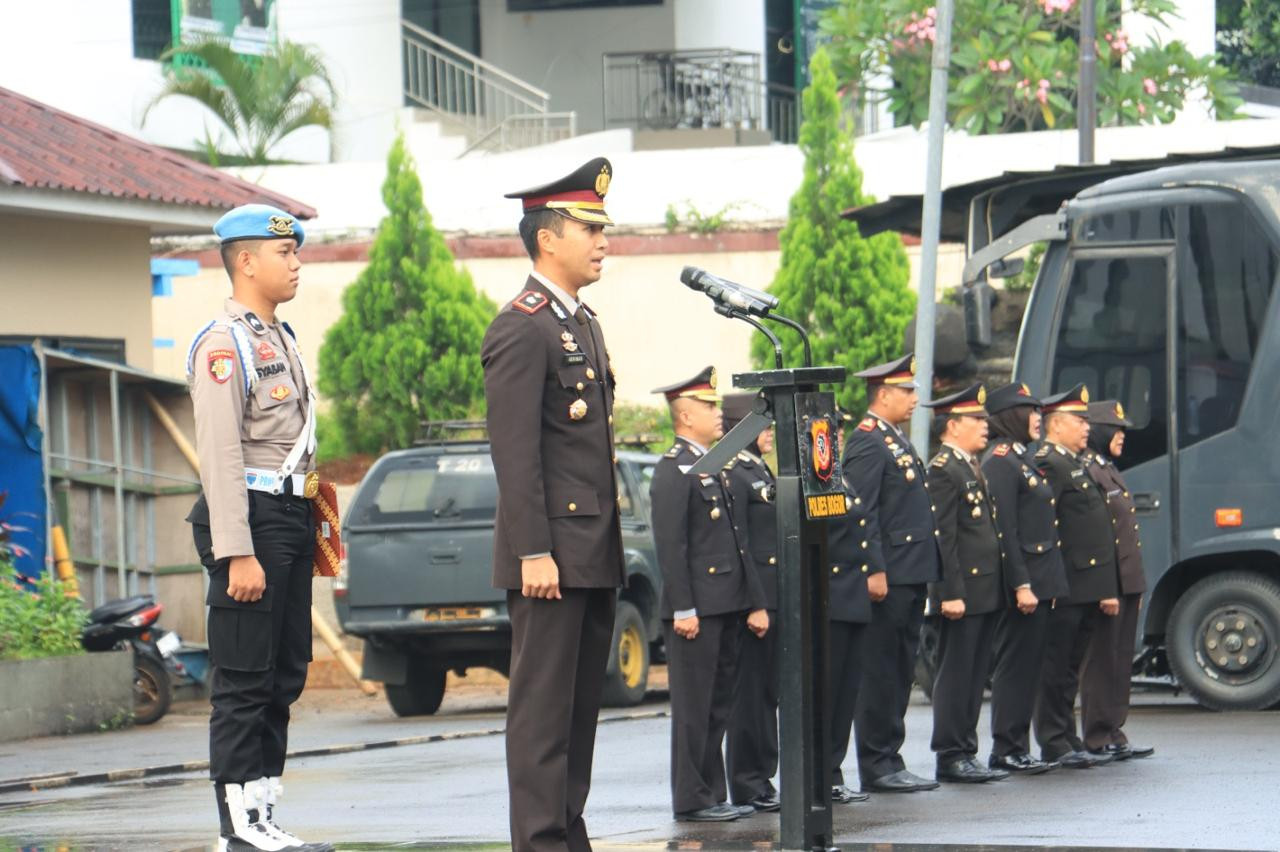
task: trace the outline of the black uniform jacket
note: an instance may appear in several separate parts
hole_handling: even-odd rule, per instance
[[[942,564],[942,580],[930,586],[931,610],[938,613],[940,601],[963,599],[966,615],[977,615],[1002,610],[1007,606],[1009,592],[1003,569],[1002,535],[997,526],[995,504],[973,466],[952,448],[945,445],[929,464],[928,479],[938,525]]]
[[[670,621],[677,611],[696,609],[699,616],[718,615],[765,608],[765,593],[746,552],[747,541],[731,507],[728,473],[722,470],[719,476],[686,474],[703,453],[680,437],[675,444],[658,462],[650,488],[653,527],[658,561],[663,576],[662,617]]]
[[[860,497],[867,512],[866,538],[869,573],[886,572],[889,585],[925,584],[941,579],[936,525],[926,482],[925,467],[910,444],[891,425],[869,413],[849,434],[846,444],[843,471],[846,479]]]
[[[982,469],[997,510],[997,524],[1003,536],[1007,585],[1011,590],[1029,582],[1032,591],[1039,600],[1047,601],[1069,595],[1069,588],[1061,551],[1057,544],[1059,533],[1053,489],[1048,480],[1040,474],[1029,448],[1020,443],[1001,439],[988,448]]]
[[[1049,479],[1055,497],[1061,545],[1070,589],[1067,602],[1074,604],[1089,603],[1118,596],[1116,552],[1112,518],[1106,500],[1104,490],[1091,478],[1081,458],[1060,446],[1046,442],[1034,455],[1041,474]]]
[[[871,568],[868,556],[870,542],[867,537],[868,521],[867,504],[856,492],[846,477],[844,482],[847,512],[845,516],[828,521],[828,555],[830,563],[829,592],[829,620],[852,623],[870,623],[871,609],[866,580]]]
[[[744,450],[727,467],[733,513],[739,520],[738,527],[740,532],[745,534],[747,542],[746,550],[762,587],[766,608],[772,610],[778,609],[777,546],[777,532],[775,490],[775,477],[761,458]],[[745,512],[745,527],[741,522]]]
[[[1107,502],[1113,518],[1118,559],[1120,591],[1124,594],[1138,594],[1146,591],[1146,583],[1141,553],[1140,531],[1136,516],[1136,509],[1130,492],[1115,464],[1108,458],[1090,451],[1085,453],[1086,466],[1093,478],[1106,493]]]
[[[558,565],[560,585],[567,588],[613,588],[624,582],[624,566],[613,457],[612,411],[614,382],[601,330],[593,317],[583,326],[532,276],[523,294],[501,309],[486,331],[481,354],[484,370],[488,429],[499,490],[494,542],[494,587],[521,589],[521,557],[550,552]]]

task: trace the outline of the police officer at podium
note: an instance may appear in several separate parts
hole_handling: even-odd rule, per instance
[[[733,505],[728,471],[690,475],[689,470],[724,433],[715,369],[709,366],[691,378],[653,391],[665,395],[677,440],[659,461],[650,487],[652,518],[657,555],[664,583],[661,607],[665,630],[672,723],[671,772],[673,810],[676,820],[699,822],[728,821],[755,813],[754,805],[729,805],[722,745],[733,704],[744,625],[758,642],[770,631],[765,595],[747,550],[747,540],[743,530],[746,512]]]
[[[276,824],[287,745],[290,706],[302,693],[311,656],[311,601],[314,543],[310,498],[319,490],[315,466],[315,401],[291,327],[277,316],[276,309],[296,296],[301,265],[297,254],[306,237],[300,222],[283,210],[253,203],[231,210],[213,226],[233,289],[222,314],[198,332],[188,352],[187,373],[192,398],[202,491],[189,516],[196,549],[208,573],[208,640],[211,664],[210,766],[220,823],[219,850],[329,849],[328,844],[308,844]]]
[[[912,684],[928,584],[940,580],[940,558],[932,505],[925,480],[925,467],[901,427],[908,423],[917,404],[914,356],[909,354],[894,361],[868,368],[854,375],[867,380],[868,413],[849,434],[845,454],[845,475],[866,508],[867,582],[872,618],[866,630],[863,677],[856,708],[856,743],[862,788],[874,792],[910,792],[935,789],[939,784],[908,771],[899,752],[905,738],[905,718]]]

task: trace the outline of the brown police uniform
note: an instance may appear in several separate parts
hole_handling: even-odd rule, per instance
[[[512,641],[506,740],[512,843],[515,850],[589,850],[583,812],[590,785],[596,723],[612,634],[617,587],[624,581],[624,569],[614,466],[612,415],[614,379],[599,322],[584,304],[574,312],[537,279],[530,276],[523,292],[502,308],[487,330],[482,347],[489,437],[499,491],[494,543],[493,585],[506,590]],[[546,209],[592,224],[611,224],[602,209],[612,167],[599,157],[559,181],[509,196],[523,198],[525,213]],[[562,598],[556,601],[522,596],[521,559],[548,553],[556,559]]]
[[[1084,747],[1091,751],[1111,751],[1120,757],[1128,753],[1143,757],[1151,752],[1145,748],[1132,749],[1122,728],[1128,717],[1135,641],[1142,597],[1146,587],[1141,550],[1140,531],[1132,496],[1116,464],[1104,453],[1087,450],[1084,455],[1087,468],[1093,478],[1105,492],[1114,527],[1119,574],[1120,609],[1116,617],[1100,619],[1087,651],[1081,679],[1081,722]],[[1091,425],[1096,429],[1107,426],[1123,428],[1131,425],[1118,401],[1090,402],[1089,413]]]

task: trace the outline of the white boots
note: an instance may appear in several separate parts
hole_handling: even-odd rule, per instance
[[[274,821],[274,809],[277,799],[283,791],[279,778],[263,778],[242,784],[215,784],[220,818],[220,833],[218,852],[247,852],[251,850],[307,852],[329,852],[332,848],[328,843],[309,844],[277,826]]]

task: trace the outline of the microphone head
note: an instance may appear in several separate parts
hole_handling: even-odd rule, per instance
[[[680,274],[680,280],[687,286],[694,289],[701,289],[700,280],[705,271],[695,266],[684,266]]]

